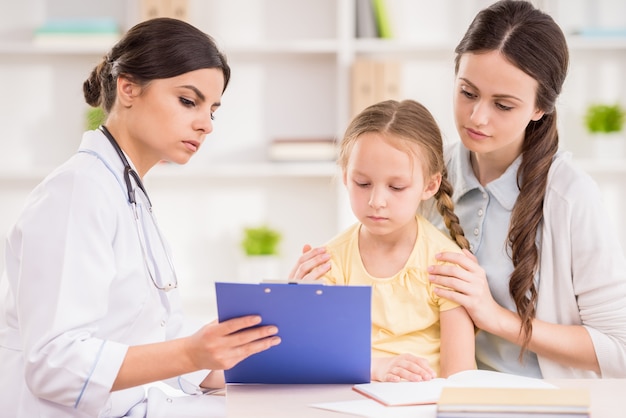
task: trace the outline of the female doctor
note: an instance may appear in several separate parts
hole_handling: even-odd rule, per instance
[[[184,165],[198,150],[212,129],[212,121],[230,77],[230,67],[210,37],[183,21],[161,18],[137,24],[111,50],[83,84],[86,103],[103,108],[108,115],[104,127],[85,133],[77,153],[45,179],[29,196],[26,207],[7,237],[5,277],[9,284],[0,316],[0,412],[5,417],[88,417],[151,416],[151,410],[174,417],[174,412],[165,413],[166,399],[141,385],[166,379],[187,393],[198,393],[224,384],[219,372],[254,354],[280,343],[275,326],[254,327],[261,319],[254,315],[206,325],[193,333],[186,330],[180,313],[176,274],[164,238],[160,235],[142,178],[161,159]]]

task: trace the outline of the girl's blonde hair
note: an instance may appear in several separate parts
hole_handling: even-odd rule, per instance
[[[452,192],[452,187],[448,180],[443,154],[443,141],[440,129],[430,112],[421,104],[412,100],[405,100],[400,102],[393,100],[386,100],[368,107],[355,117],[347,128],[340,146],[338,163],[342,169],[346,169],[352,149],[357,140],[362,134],[370,132],[378,133],[388,138],[393,145],[417,158],[422,158],[426,178],[440,173],[442,178],[440,188],[435,195],[437,209],[441,214],[452,238],[462,248],[469,249],[469,243],[465,237],[457,216],[454,212],[454,205],[451,198]],[[418,156],[411,145],[416,145],[420,151]]]

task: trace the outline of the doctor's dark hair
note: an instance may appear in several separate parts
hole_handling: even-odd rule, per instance
[[[444,160],[443,149],[443,139],[439,127],[431,113],[421,104],[413,100],[404,100],[400,102],[393,100],[386,100],[370,106],[365,109],[355,117],[347,128],[340,146],[338,164],[344,172],[348,165],[352,150],[361,135],[372,132],[380,134],[388,144],[406,153],[413,158],[421,160],[424,168],[424,176],[428,178],[436,174],[441,174],[442,179],[439,189],[434,196],[437,209],[442,216],[452,238],[461,248],[469,249],[469,243],[465,236],[457,215],[454,211],[454,205],[451,197],[453,189],[447,178],[447,172]]]
[[[89,77],[83,84],[83,91],[86,102],[93,107],[101,106],[106,113],[110,112],[116,97],[116,84],[118,76],[123,75],[139,85],[147,85],[151,80],[170,78],[199,69],[212,68],[221,69],[224,76],[224,91],[230,79],[230,68],[225,57],[219,50],[211,37],[193,26],[183,21],[171,18],[156,18],[139,23],[131,28],[92,71]]]
[[[535,106],[546,114],[538,121],[530,121],[525,131],[525,136],[522,146],[522,161],[517,174],[517,183],[520,193],[512,211],[508,234],[509,251],[514,267],[509,283],[509,292],[515,303],[522,322],[520,334],[523,338],[520,361],[532,337],[532,321],[536,314],[537,290],[534,280],[539,267],[538,233],[543,219],[543,206],[549,169],[558,147],[557,116],[555,103],[561,91],[568,70],[569,54],[565,36],[555,21],[547,14],[534,7],[530,2],[523,0],[501,0],[479,12],[456,48],[456,74],[462,54],[468,53],[479,54],[497,50],[505,59],[537,81]]]

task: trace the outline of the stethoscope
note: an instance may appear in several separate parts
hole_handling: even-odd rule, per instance
[[[130,165],[127,159],[114,137],[104,125],[100,125],[99,129],[107,138],[117,153],[124,166],[124,171],[123,176],[127,191],[128,201],[132,208],[137,232],[146,269],[151,280],[156,288],[167,292],[178,287],[178,281],[174,266],[167,249],[163,238],[152,211],[152,204],[141,179],[138,174]],[[141,233],[140,222],[135,192],[135,189],[132,184],[131,178],[146,197],[148,204],[148,210],[158,236],[161,245],[172,273],[173,282],[169,282],[160,286],[152,273],[148,260],[148,256],[144,239],[144,234]]]

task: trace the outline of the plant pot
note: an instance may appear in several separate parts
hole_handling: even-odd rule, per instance
[[[622,132],[615,132],[613,133],[599,133],[593,134],[591,138],[592,144],[592,152],[594,157],[598,159],[620,159],[624,157],[624,151],[626,147],[626,138]]]

